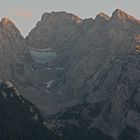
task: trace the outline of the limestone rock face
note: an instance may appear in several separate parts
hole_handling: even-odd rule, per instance
[[[80,27],[82,23],[82,19],[72,14],[64,12],[53,12],[51,13],[47,13],[43,14],[41,21],[38,22],[36,26],[29,34],[26,38],[26,41],[30,49],[42,49],[47,48],[51,50],[52,52],[56,52],[56,53],[58,57],[57,59],[58,63],[61,63],[61,65],[65,65],[67,62],[66,57],[70,57],[70,55],[71,51],[80,35],[80,31],[81,29]]]
[[[30,33],[26,39],[26,42],[31,49],[38,49],[50,48],[50,50],[56,52],[59,62],[55,62],[59,68],[63,66],[63,71],[56,75],[55,79],[49,88],[51,94],[47,95],[49,101],[45,103],[48,107],[46,110],[47,113],[60,111],[70,106],[75,106],[79,104],[83,104],[82,108],[85,110],[84,104],[88,102],[89,106],[98,106],[99,114],[94,118],[90,117],[90,128],[93,127],[100,130],[106,134],[111,136],[116,139],[122,139],[128,137],[129,130],[135,129],[136,134],[129,134],[134,139],[140,139],[140,126],[136,123],[140,121],[139,115],[140,115],[139,109],[140,103],[139,97],[140,65],[139,45],[140,41],[140,21],[118,9],[113,12],[111,18],[103,13],[98,14],[95,20],[89,19],[82,20],[73,15],[62,12],[58,13],[44,14],[41,21],[37,25]],[[75,111],[73,107],[74,113],[76,113],[78,109]],[[90,111],[88,107],[86,111]],[[74,118],[71,116],[70,120]]]
[[[20,75],[24,75],[25,69],[24,65],[29,61],[31,57],[30,56],[28,49],[25,47],[25,43],[24,39],[17,28],[14,24],[13,22],[6,18],[3,18],[0,23],[0,62],[0,77],[1,79],[10,80],[15,80]]]
[[[113,23],[123,28],[124,29],[128,30],[134,33],[135,33],[139,32],[139,28],[140,20],[138,20],[124,12],[118,9],[116,9],[113,13],[111,19],[112,17],[112,23]]]
[[[136,128],[138,137],[139,138],[140,127],[135,123],[139,121],[139,103],[140,105],[138,91],[139,93],[139,83],[140,77],[138,76],[139,70],[139,62],[140,58],[138,50],[138,46],[139,42],[134,36],[137,36],[137,39],[140,32],[140,25],[139,21],[119,10],[116,10],[113,14],[110,20],[108,20],[99,24],[94,24],[92,29],[88,33],[87,31],[86,37],[81,43],[73,52],[74,55],[70,61],[71,64],[68,70],[66,75],[66,79],[63,84],[63,90],[67,95],[71,94],[73,102],[85,103],[86,102],[93,104],[101,104],[103,105],[101,113],[95,120],[93,125],[107,133],[111,134],[115,138],[121,135],[127,128]],[[138,121],[133,121],[134,119]],[[77,54],[80,53],[80,55]]]
[[[38,22],[36,26],[29,34],[26,38],[25,40],[30,52],[33,59],[38,63],[35,71],[40,71],[38,75],[43,78],[40,81],[42,87],[43,95],[43,100],[40,101],[43,107],[47,113],[54,113],[58,111],[64,107],[67,102],[71,97],[66,95],[61,98],[60,99],[59,93],[61,96],[61,92],[56,92],[54,86],[55,88],[57,82],[55,82],[60,80],[62,82],[58,82],[61,84],[65,78],[65,77],[66,72],[69,67],[70,63],[69,60],[72,60],[70,59],[73,55],[73,51],[80,42],[85,39],[85,34],[90,30],[93,25],[95,21],[92,19],[86,19],[84,20],[72,14],[64,12],[53,12],[51,13],[46,13],[42,15],[41,21]],[[63,106],[62,104],[58,105],[57,109],[55,104],[60,102],[64,102]],[[77,55],[81,55],[80,53]],[[44,60],[43,62],[43,58],[44,56]],[[53,83],[51,84],[48,83]]]
[[[26,38],[27,42],[30,46],[28,47],[35,48],[49,48],[51,47],[55,49],[59,48],[58,44],[56,43],[63,43],[64,41],[68,41],[68,40],[72,41],[76,38],[73,38],[73,34],[75,37],[76,33],[77,35],[78,25],[82,23],[82,20],[78,17],[72,14],[71,14],[64,12],[54,12],[50,13],[47,13],[43,14],[41,21],[38,22],[36,26],[29,34]]]
[[[95,19],[82,19],[72,14],[64,12],[55,12],[43,14],[41,21],[39,21],[34,29],[30,32],[28,36],[24,39],[17,28],[9,19],[5,18],[0,22],[0,79],[12,81],[17,85],[23,96],[30,100],[34,103],[42,110],[45,115],[52,114],[57,114],[48,120],[47,118],[47,125],[60,130],[59,126],[63,125],[64,129],[69,129],[64,125],[68,123],[68,126],[81,129],[86,128],[89,130],[100,130],[104,136],[109,135],[112,139],[123,140],[129,138],[136,140],[140,139],[140,128],[139,124],[140,120],[140,97],[139,93],[140,89],[140,21],[134,18],[121,10],[117,9],[113,13],[111,17],[110,17],[103,13],[98,14]],[[2,97],[7,97],[4,93]],[[68,114],[69,118],[65,118]]]
[[[51,128],[55,129],[59,133],[66,132],[66,129],[70,130],[73,128],[82,129],[86,132],[90,130],[95,132],[95,130],[104,137],[107,138],[119,140],[124,140],[130,138],[136,140],[140,140],[140,97],[139,93],[140,89],[140,21],[134,18],[121,10],[117,9],[113,13],[111,17],[110,17],[103,13],[98,14],[95,19],[82,19],[72,14],[64,12],[55,12],[43,14],[41,21],[39,21],[34,29],[30,32],[28,36],[24,39],[15,25],[9,19],[5,18],[0,22],[0,79],[12,81],[13,83],[17,85],[23,96],[29,99],[41,109],[45,115],[52,114],[57,114],[49,119],[47,117],[46,125]],[[7,98],[6,94],[2,93],[2,97]]]

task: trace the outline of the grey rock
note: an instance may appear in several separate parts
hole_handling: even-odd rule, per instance
[[[52,95],[49,96],[51,100],[52,104],[46,103],[55,112],[62,110],[71,106],[75,106],[79,104],[89,103],[90,104],[101,104],[102,106],[100,113],[94,120],[90,120],[90,126],[101,130],[105,133],[110,135],[116,139],[119,139],[124,131],[128,131],[127,128],[135,128],[140,134],[140,126],[136,123],[140,121],[139,114],[139,83],[140,79],[139,74],[140,70],[139,65],[140,60],[139,47],[140,21],[122,11],[118,9],[113,12],[111,18],[102,13],[98,14],[95,20],[90,19],[82,20],[73,24],[70,21],[65,25],[62,19],[62,13],[55,13],[55,17],[53,14],[48,14],[44,15],[42,19],[32,31],[29,35],[26,40],[30,47],[39,48],[35,45],[30,45],[30,41],[36,44],[40,42],[40,46],[45,47],[45,44],[54,49],[58,55],[58,59],[63,61],[64,66],[64,70],[62,74],[57,76],[54,85],[51,89]],[[69,46],[64,43],[65,38],[70,45],[74,45],[69,50]],[[60,42],[66,46],[61,48],[57,42]],[[53,26],[52,22],[54,17],[55,22]],[[41,36],[38,42],[37,36]],[[56,31],[60,28],[62,32]],[[64,63],[63,59],[68,60]],[[47,43],[48,39],[51,43]],[[48,17],[53,17],[52,20]],[[55,63],[59,65],[62,63]],[[67,15],[65,12],[63,15]],[[59,22],[61,18],[62,22]],[[47,23],[51,21],[51,24]],[[70,33],[66,31],[72,31]],[[66,52],[70,50],[70,53]],[[56,27],[51,30],[54,26]],[[57,28],[58,24],[59,28]],[[74,124],[75,120],[73,120]]]
[[[29,99],[41,109],[46,116],[52,114],[60,113],[56,115],[56,119],[51,118],[47,123],[47,125],[55,127],[63,126],[65,129],[65,123],[76,124],[76,127],[81,127],[80,120],[75,120],[75,114],[80,114],[85,125],[82,126],[90,129],[95,128],[100,130],[104,133],[111,136],[115,139],[121,140],[125,133],[127,135],[130,129],[135,129],[138,134],[129,134],[135,139],[140,139],[140,128],[139,124],[140,120],[140,97],[139,93],[140,89],[140,38],[140,21],[134,18],[121,10],[117,9],[113,13],[111,17],[110,17],[103,13],[98,14],[95,19],[82,19],[72,14],[64,12],[59,12],[45,13],[35,27],[24,40],[15,25],[6,19],[2,20],[0,27],[0,50],[1,48],[0,54],[1,60],[5,63],[0,63],[2,70],[8,69],[6,73],[6,79],[12,79],[17,77],[16,71],[22,72],[23,66],[25,74],[23,80],[21,74],[15,80],[20,79],[17,83],[23,92],[25,97]],[[36,61],[42,53],[47,56],[49,53],[56,54],[55,58],[43,61]],[[62,113],[71,113],[73,110],[74,116],[65,121]],[[97,113],[94,109],[98,106]],[[37,55],[33,57],[33,52]],[[88,112],[93,111],[92,115]],[[83,106],[78,107],[81,103]],[[88,118],[88,121],[84,118]],[[30,53],[31,51],[32,59]]]

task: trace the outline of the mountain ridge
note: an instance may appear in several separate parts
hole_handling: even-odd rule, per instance
[[[131,136],[132,140],[137,140],[139,138],[140,126],[138,125],[140,113],[139,109],[140,103],[140,98],[139,94],[140,88],[140,54],[140,27],[139,20],[118,9],[113,12],[111,17],[103,13],[98,14],[95,19],[82,19],[72,14],[65,12],[59,12],[45,13],[40,20],[25,39],[20,36],[17,40],[8,34],[9,33],[0,34],[0,39],[4,46],[8,48],[9,53],[5,59],[6,66],[10,66],[10,76],[18,73],[17,84],[21,83],[20,87],[24,96],[38,106],[46,118],[46,123],[49,115],[53,116],[50,120],[49,124],[53,124],[55,120],[55,125],[60,124],[59,126],[53,126],[59,130],[63,125],[65,129],[65,124],[70,124],[68,130],[75,127],[75,120],[81,133],[81,125],[83,130],[83,125],[91,130],[99,130],[98,134],[102,131],[103,137],[108,135],[117,140],[123,139],[122,137],[126,137]],[[24,61],[27,55],[23,55],[23,59],[21,59],[20,55],[14,55],[19,53],[23,54],[20,48],[26,48],[33,60],[31,63]],[[133,133],[133,131],[129,134],[130,130],[134,130],[139,133]],[[1,51],[3,55],[3,46],[1,46]],[[14,62],[9,60],[18,60],[15,64]],[[85,115],[89,120],[89,121],[85,119]],[[121,136],[122,132],[126,135]],[[6,35],[7,39],[4,40]],[[20,46],[17,44],[23,44]]]
[[[95,18],[89,17],[91,18],[81,18],[69,12],[63,11],[57,11],[47,12],[42,15],[41,20],[44,20],[51,15],[61,15],[66,14],[71,16],[74,21],[75,18],[75,22],[77,19],[77,23],[79,23],[85,20],[91,19],[94,20],[96,19],[96,17],[102,17],[107,19],[108,21],[109,19],[112,20],[110,19],[121,18],[119,19],[123,18],[130,19],[128,20],[135,22],[133,23],[137,23],[140,24],[140,20],[128,14],[122,10],[118,9],[115,9],[111,16],[111,17],[106,14],[107,13],[102,12],[98,13],[95,17]],[[16,26],[9,18],[5,17],[1,19],[1,24],[10,23],[14,25],[16,28]],[[29,35],[25,36],[25,39],[27,36]]]
[[[67,105],[72,104],[76,102],[75,100],[76,93],[83,85],[86,82],[85,77],[88,82],[88,77],[93,77],[95,72],[99,70],[102,65],[105,67],[105,64],[111,63],[103,61],[111,61],[111,56],[113,60],[117,54],[122,53],[128,52],[132,51],[132,47],[127,48],[119,44],[126,44],[127,41],[133,40],[131,46],[135,44],[135,41],[132,34],[133,31],[135,35],[139,34],[139,30],[140,26],[132,26],[132,23],[126,22],[125,27],[122,19],[118,21],[118,16],[115,20],[108,16],[102,13],[97,15],[102,19],[83,19],[80,24],[74,23],[72,17],[71,13],[65,20],[65,16],[68,14],[65,12],[54,12],[50,14],[48,13],[42,15],[41,21],[38,22],[37,25],[29,34],[25,39],[27,45],[29,49],[34,49],[38,53],[36,50],[39,49],[45,49],[45,48],[49,49],[51,53],[56,53],[56,57],[53,61],[53,67],[49,66],[48,62],[45,63],[50,69],[57,67],[64,69],[55,77],[54,77],[53,81],[58,81],[51,84],[54,86],[58,86],[58,91],[54,88],[50,88],[54,94],[54,97],[61,101],[61,96],[64,98],[73,98],[74,100],[71,101],[71,103],[66,102]],[[118,9],[113,12],[116,13],[122,13],[122,15],[126,15],[126,13]],[[48,94],[47,97],[52,99],[51,95]],[[63,91],[69,94],[64,95]],[[55,95],[55,93],[60,95],[60,97]],[[102,57],[98,58],[101,54]],[[104,44],[107,44],[104,48]],[[54,76],[57,73],[53,73]],[[55,100],[51,102],[56,102]],[[73,94],[68,93],[72,92]],[[135,46],[134,49],[135,52]],[[119,51],[122,50],[122,52]],[[64,72],[64,74],[61,73]]]

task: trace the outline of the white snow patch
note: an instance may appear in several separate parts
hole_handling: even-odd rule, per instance
[[[12,83],[8,81],[5,82],[8,88],[10,88],[14,87]]]
[[[54,82],[54,80],[50,80],[52,81],[47,82],[47,88],[50,88],[51,86]]]

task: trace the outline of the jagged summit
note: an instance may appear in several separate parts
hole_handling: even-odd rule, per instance
[[[97,18],[98,17],[103,18],[107,20],[111,19],[110,18],[108,15],[102,12],[101,12],[95,17]]]
[[[119,9],[116,9],[113,13],[111,18],[112,20],[121,21],[130,21],[131,22],[140,24],[140,20],[137,19],[132,16],[131,16],[125,12]]]
[[[77,23],[81,23],[82,21],[83,20],[79,17],[71,13],[69,13],[65,11],[61,11],[57,12],[54,11],[50,13],[47,12],[43,14],[41,20],[42,22],[47,20],[51,21],[49,20],[56,20],[57,18],[57,21],[56,22],[60,20],[67,21],[67,20],[71,20]]]
[[[102,12],[98,14],[95,19],[95,22],[102,22],[110,20],[110,17],[106,14]]]
[[[29,55],[28,49],[25,45],[25,42],[23,37],[18,29],[12,21],[8,18],[3,18],[0,22],[0,61],[0,79],[4,79],[7,80],[12,81],[12,79],[16,78],[16,76],[17,74],[13,74],[12,71],[12,69],[14,73],[15,73],[18,68],[17,64],[19,64],[23,66],[23,68],[22,70],[24,71],[25,62],[30,54]]]
[[[8,18],[3,18],[1,21],[2,24],[5,24],[13,22]]]
[[[120,14],[118,13],[123,14],[124,14],[127,15],[125,14],[129,15],[127,13],[120,9],[115,9],[113,13],[116,14]]]
[[[112,14],[112,16],[110,17],[105,13],[101,12],[98,14],[97,15],[95,19],[96,22],[100,22],[112,20],[116,22],[130,22],[138,24],[140,24],[140,20],[139,20],[128,14],[122,10],[118,9],[116,9]],[[53,11],[54,12],[48,13],[43,14],[42,19],[41,21],[45,21],[47,19],[51,20],[53,19],[57,19],[58,21],[64,19],[62,20],[66,22],[68,19],[72,19],[72,21],[74,21],[76,23],[80,23],[84,21],[84,20],[77,16],[71,13],[69,13],[65,11],[61,11],[57,12]]]
[[[112,17],[112,19],[116,19],[117,18],[121,19],[124,18],[122,19],[129,18],[131,17],[132,19],[133,17],[128,15],[128,14],[123,11],[119,9],[117,9],[113,12]]]
[[[0,22],[0,31],[4,33],[13,35],[14,36],[18,36],[16,35],[21,36],[21,34],[19,30],[13,22],[8,18],[3,18]]]
[[[14,23],[8,18],[2,18],[1,23],[0,21],[0,25],[4,27],[8,25],[12,25],[16,27]]]

